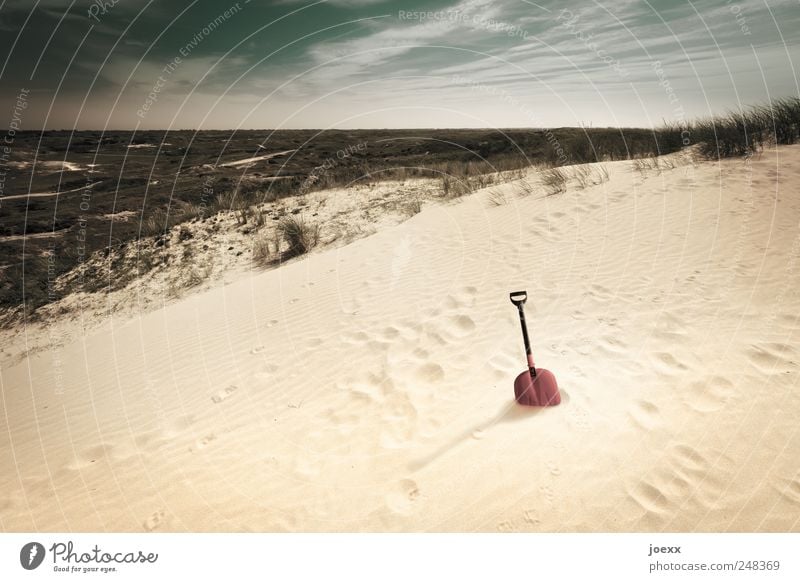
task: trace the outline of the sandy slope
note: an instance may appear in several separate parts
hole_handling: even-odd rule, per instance
[[[138,319],[118,321],[54,352],[40,352],[2,371],[2,413],[0,417],[0,527],[5,530],[591,530],[800,530],[798,343],[800,222],[800,146],[765,152],[758,160],[692,164],[643,177],[626,162],[608,164],[612,179],[604,184],[545,198],[539,193],[520,198],[514,183],[502,186],[507,204],[494,207],[484,191],[455,204],[431,206],[406,222],[350,244],[185,299]],[[520,408],[511,401],[513,380],[523,361],[518,322],[507,292],[519,289],[529,291],[528,317],[539,363],[555,372],[563,389],[564,405],[542,411]]]

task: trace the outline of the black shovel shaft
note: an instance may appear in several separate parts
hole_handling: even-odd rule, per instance
[[[526,353],[527,356],[532,354],[527,328],[525,316],[523,306],[520,304],[518,307],[519,315]]]
[[[536,373],[535,367],[533,364],[532,352],[530,344],[524,311],[524,304],[527,298],[527,293],[523,291],[521,292],[510,293],[511,302],[518,307],[519,314],[525,349],[531,375],[535,377]],[[522,295],[522,299],[515,299],[515,297]]]

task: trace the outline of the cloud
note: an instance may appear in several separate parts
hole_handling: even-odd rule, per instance
[[[349,8],[373,5],[386,2],[388,0],[326,0],[324,3],[342,7]],[[279,4],[311,4],[315,3],[314,0],[281,0]]]

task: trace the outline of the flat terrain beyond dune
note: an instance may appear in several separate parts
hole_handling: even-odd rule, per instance
[[[428,205],[412,219],[341,248],[319,252],[275,270],[245,275],[234,283],[199,293],[133,320],[119,318],[62,347],[3,364],[0,427],[0,530],[198,531],[465,530],[498,531],[800,531],[800,341],[800,146],[786,146],[743,160],[692,163],[684,156],[675,168],[641,174],[631,162],[608,163],[608,182],[547,197],[541,190],[522,197],[513,181],[448,204]],[[545,410],[524,409],[513,402],[513,379],[525,366],[519,323],[507,293],[528,290],[527,316],[537,362],[555,373],[563,392],[563,405]]]

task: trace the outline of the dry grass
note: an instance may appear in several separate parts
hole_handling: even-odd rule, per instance
[[[530,195],[534,192],[534,187],[529,181],[525,179],[521,179],[515,183],[515,193],[520,197],[526,197]]]
[[[548,196],[566,192],[569,177],[564,169],[560,168],[551,168],[541,172],[541,181],[546,190],[546,194]]]
[[[284,254],[284,258],[301,255],[306,253],[312,249],[318,244],[320,235],[320,226],[314,223],[305,221],[302,217],[286,217],[279,221],[277,227],[277,231],[286,243],[287,249]]]
[[[489,191],[487,199],[490,205],[495,207],[504,206],[507,202],[506,196],[503,192],[496,189],[493,189]]]
[[[413,216],[421,212],[422,204],[418,196],[413,196],[407,201],[402,204],[401,209],[404,214],[409,217]]]
[[[261,234],[256,236],[253,243],[252,256],[254,262],[258,265],[264,266],[270,263],[273,257],[272,247],[267,236]]]

